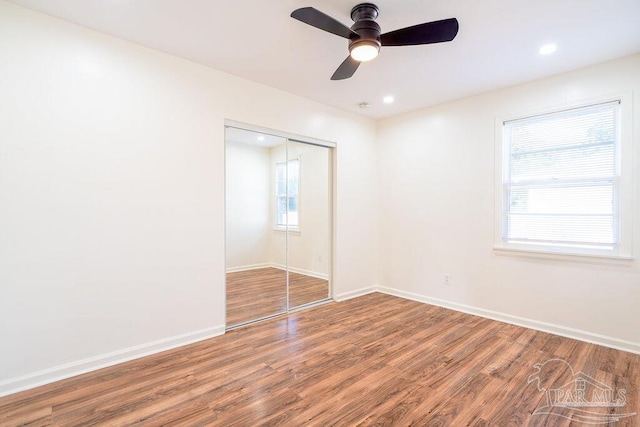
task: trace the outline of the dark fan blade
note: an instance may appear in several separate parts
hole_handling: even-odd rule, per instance
[[[295,10],[291,13],[291,17],[312,26],[345,38],[353,37],[358,35],[348,27],[331,17],[323,13],[312,7],[306,7]]]
[[[427,44],[451,41],[456,37],[459,27],[458,22],[456,18],[442,20],[425,23],[389,32],[381,35],[381,44],[384,46],[398,46]]]
[[[361,62],[355,60],[350,56],[348,56],[332,75],[331,80],[341,80],[349,78],[353,75],[359,66]]]

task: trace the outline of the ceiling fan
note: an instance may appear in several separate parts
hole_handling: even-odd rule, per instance
[[[314,27],[345,38],[349,40],[349,56],[337,69],[332,76],[331,80],[340,80],[349,78],[355,73],[361,62],[372,60],[378,55],[381,46],[400,46],[428,44],[451,41],[456,37],[459,27],[457,19],[452,18],[420,24],[381,34],[381,28],[375,21],[379,12],[378,7],[371,3],[361,3],[352,8],[351,17],[354,23],[350,28],[335,19],[312,7],[306,7],[295,10],[291,13],[291,17]]]

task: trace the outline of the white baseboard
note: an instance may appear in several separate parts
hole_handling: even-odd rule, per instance
[[[327,280],[329,279],[329,275],[324,273],[315,272],[308,270],[300,269],[293,267],[289,267],[289,271],[300,274],[320,279]]]
[[[315,272],[294,267],[289,266],[288,270],[292,272],[320,279],[327,280],[329,279],[329,275],[324,273]],[[282,270],[287,270],[286,266],[279,264],[271,264],[270,267]]]
[[[196,342],[224,334],[225,325],[215,327],[171,337],[62,365],[0,382],[0,397],[107,367]],[[335,295],[334,299],[340,302],[375,292],[379,292],[449,309],[549,333],[633,353],[640,354],[640,343],[633,342],[558,325],[525,318],[430,297],[383,286],[372,286]]]
[[[512,315],[453,302],[386,287],[382,286],[378,286],[374,289],[379,292],[457,311],[532,329],[603,346],[636,354],[640,354],[640,343],[633,342],[559,325]]]
[[[246,271],[254,270],[263,268],[267,268],[271,267],[271,263],[264,263],[260,264],[257,264],[241,266],[227,268],[225,273],[230,273]]]
[[[265,268],[274,268],[282,270],[287,270],[286,266],[278,264],[266,263],[258,264],[240,266],[227,268],[225,273],[231,273],[247,271]],[[303,269],[293,267],[289,266],[289,271],[300,274],[308,276],[325,280],[329,280],[329,275],[325,273],[321,273]]]
[[[333,299],[339,302],[354,298],[375,292],[377,291],[376,287],[373,286],[369,287],[363,288],[335,295]]]
[[[34,373],[0,382],[0,397],[15,393],[75,376],[121,363],[207,339],[224,334],[225,325],[215,327],[171,337],[93,357],[35,372]]]

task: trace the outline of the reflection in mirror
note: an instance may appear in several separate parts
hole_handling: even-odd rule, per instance
[[[226,216],[227,326],[231,327],[286,312],[290,309],[328,299],[330,295],[331,235],[331,148],[290,141],[284,138],[228,127],[226,133]]]
[[[274,160],[286,161],[286,153],[279,159],[273,158],[273,149],[277,147],[286,147],[286,139],[229,127],[226,130],[226,260],[227,280],[226,287],[227,325],[232,326],[260,319],[287,311],[287,284],[286,273],[283,269],[272,268],[273,260],[271,239],[274,232],[272,222],[272,177]]]
[[[288,209],[289,228],[288,247],[289,306],[293,308],[329,298],[329,282],[331,218],[331,148],[289,141],[287,147],[287,157],[295,173],[289,173]]]

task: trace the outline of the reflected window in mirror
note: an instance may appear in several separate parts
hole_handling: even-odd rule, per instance
[[[300,163],[300,159],[292,159],[285,162],[276,163],[276,193],[277,201],[276,229],[285,230],[287,229],[296,231],[300,231],[299,189]]]

